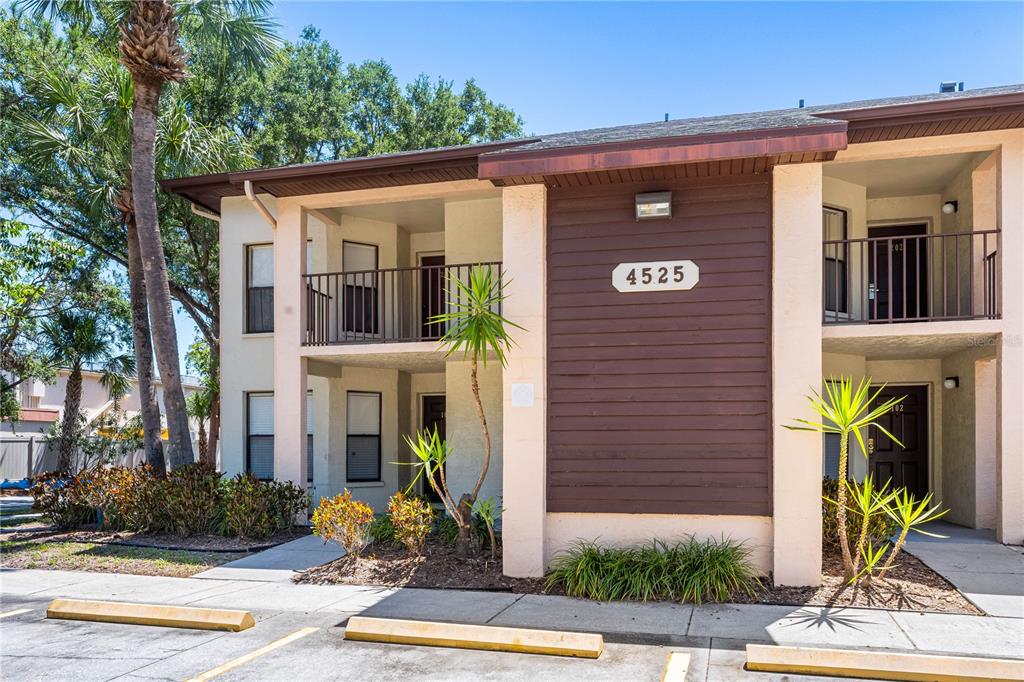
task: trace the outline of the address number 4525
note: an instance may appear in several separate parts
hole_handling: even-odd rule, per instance
[[[621,263],[612,271],[612,285],[620,292],[683,290],[690,290],[699,282],[699,268],[692,260],[680,260],[639,263]]]

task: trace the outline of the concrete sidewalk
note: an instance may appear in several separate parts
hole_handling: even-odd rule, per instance
[[[699,607],[664,603],[600,603],[555,596],[453,590],[395,589],[354,586],[297,585],[289,583],[223,579],[173,578],[59,571],[1,569],[0,574],[0,602],[27,598],[37,600],[59,597],[202,606],[312,614],[336,614],[341,618],[357,615],[601,632],[609,642],[687,646],[756,642],[796,645],[878,649],[1024,659],[1024,620],[1010,618],[895,612],[868,609],[771,606],[763,605],[708,605]]]
[[[1024,547],[1003,545],[996,541],[994,531],[969,529],[943,522],[935,522],[927,525],[927,531],[947,537],[936,538],[914,533],[908,536],[905,549],[949,581],[973,603],[989,615],[1024,619]]]
[[[319,536],[307,535],[246,557],[218,566],[193,576],[198,579],[221,580],[240,580],[289,583],[295,572],[333,561],[344,555],[344,551],[335,543],[325,543]]]

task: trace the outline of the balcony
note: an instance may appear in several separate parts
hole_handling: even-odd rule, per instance
[[[951,233],[888,236],[830,241],[823,241],[823,323],[827,325],[844,324],[871,324],[1000,318],[1000,230],[986,230]]]
[[[478,263],[451,264],[304,275],[307,325],[303,345],[312,346],[431,341],[441,339],[447,326],[432,320],[446,311],[454,297],[452,281],[468,282],[471,270],[476,267],[490,268],[495,279],[500,279],[501,262]]]

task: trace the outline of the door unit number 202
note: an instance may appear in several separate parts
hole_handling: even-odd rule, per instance
[[[620,292],[637,292],[683,290],[692,289],[699,281],[699,268],[692,260],[678,260],[674,261],[666,261],[631,263],[622,263],[616,266],[612,273],[612,285]]]

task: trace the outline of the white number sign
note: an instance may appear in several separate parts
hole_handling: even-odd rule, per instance
[[[683,290],[692,289],[699,281],[699,267],[692,260],[679,260],[639,263],[622,263],[616,266],[612,273],[612,285],[620,292],[637,292]]]

